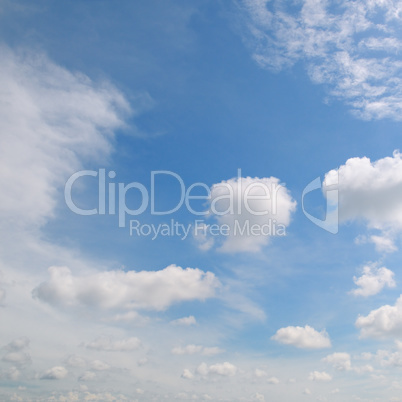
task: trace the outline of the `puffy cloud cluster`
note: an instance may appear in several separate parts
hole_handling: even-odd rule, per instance
[[[353,371],[357,373],[365,373],[375,371],[371,365],[357,366],[352,366],[351,357],[348,353],[338,352],[327,356],[321,360],[331,365],[337,370],[342,371]]]
[[[205,363],[201,363],[197,368],[196,370],[197,374],[198,374],[205,377],[212,374],[213,375],[217,375],[226,377],[233,376],[238,372],[238,368],[234,365],[228,362],[223,362],[225,363],[217,363],[209,366]]]
[[[56,366],[46,371],[41,377],[41,379],[48,380],[58,380],[63,379],[68,376],[68,371],[62,366]]]
[[[351,361],[351,356],[347,353],[338,352],[327,356],[326,357],[322,359],[322,361],[330,364],[335,368],[338,370],[343,370],[347,371],[351,369],[352,366]]]
[[[392,157],[386,157],[373,162],[367,157],[348,159],[345,164],[336,169],[329,171],[325,176],[323,187],[324,195],[331,185],[337,184],[339,199],[339,222],[352,221],[361,221],[366,222],[369,228],[380,230],[382,235],[372,235],[368,240],[374,243],[379,251],[387,252],[395,251],[396,247],[393,242],[393,237],[402,230],[402,205],[400,201],[402,197],[402,159],[399,151],[395,151]],[[361,237],[358,241],[362,241]],[[367,241],[364,237],[363,241]]]
[[[253,252],[258,251],[264,246],[268,244],[271,237],[286,235],[286,229],[290,223],[292,214],[295,210],[297,202],[293,200],[289,191],[279,179],[274,177],[264,178],[238,177],[215,184],[211,188],[210,215],[215,217],[221,230],[220,236],[222,241],[219,250],[223,252]],[[204,225],[204,230],[198,230],[198,238],[201,248],[212,248],[212,242],[217,236],[211,230],[212,225]]]
[[[67,307],[82,306],[107,309],[141,309],[164,310],[174,303],[183,301],[198,300],[204,300],[214,296],[216,288],[220,285],[214,274],[210,272],[204,272],[198,269],[189,268],[185,269],[172,265],[162,270],[156,271],[114,271],[100,272],[85,276],[74,276],[68,267],[49,267],[50,279],[34,289],[33,296],[49,304]]]
[[[324,382],[330,381],[332,380],[332,376],[329,374],[325,372],[322,372],[314,371],[310,373],[308,379],[313,381]]]
[[[389,287],[392,288],[396,286],[394,278],[394,273],[390,270],[384,267],[378,268],[371,266],[365,266],[363,269],[363,274],[359,277],[353,277],[354,281],[358,288],[351,291],[351,293],[357,296],[363,296],[365,297],[377,294],[385,287]]]
[[[361,337],[366,337],[381,338],[391,336],[402,336],[402,294],[397,300],[394,306],[388,305],[381,306],[380,308],[373,310],[366,316],[359,316],[356,322],[356,327],[361,329]]]
[[[276,0],[242,0],[247,17],[246,39],[253,52],[253,57],[260,66],[273,70],[279,70],[300,60],[306,64],[311,79],[315,82],[328,85],[332,95],[347,102],[352,108],[355,114],[365,119],[388,117],[397,120],[402,120],[402,91],[401,64],[397,53],[402,47],[400,36],[402,14],[399,0],[375,1],[359,0],[355,1],[341,0],[335,5],[327,0],[304,0],[295,4]]]
[[[3,348],[8,352],[2,357],[2,361],[9,363],[11,363],[16,366],[20,367],[31,363],[31,358],[30,354],[27,350],[31,341],[26,337],[22,337],[13,340]]]
[[[275,335],[270,338],[274,340],[287,345],[292,345],[298,348],[309,349],[318,349],[331,347],[331,342],[329,336],[325,330],[319,332],[307,325],[305,327],[295,326],[289,326],[278,330]]]

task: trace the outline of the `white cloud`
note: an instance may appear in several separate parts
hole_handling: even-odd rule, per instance
[[[100,337],[95,340],[85,344],[86,348],[90,349],[106,351],[130,351],[138,349],[141,346],[141,342],[138,338],[134,337],[119,340],[115,340],[115,341],[108,337]]]
[[[266,377],[267,375],[266,371],[256,368],[254,372],[255,376],[259,378]]]
[[[324,382],[330,381],[332,380],[332,376],[325,372],[322,372],[314,371],[310,373],[308,379],[313,381]]]
[[[187,345],[184,347],[176,347],[172,349],[171,353],[177,355],[188,355],[199,354],[206,355],[210,356],[222,353],[224,351],[223,350],[217,347],[206,347],[199,345],[195,345],[189,344],[191,345]]]
[[[322,359],[323,362],[330,364],[336,369],[342,371],[353,371],[359,374],[370,372],[374,370],[372,366],[368,365],[360,366],[352,366],[351,360],[351,356],[347,353],[341,353],[340,352],[329,355]]]
[[[92,369],[96,371],[105,371],[110,369],[110,365],[106,363],[99,360],[95,360],[90,363],[91,370]]]
[[[271,377],[267,379],[267,383],[272,384],[274,385],[279,384],[280,381],[279,380],[277,377]]]
[[[402,294],[397,300],[394,306],[389,305],[385,305],[377,309],[373,310],[366,316],[359,316],[356,322],[356,327],[361,329],[361,337],[367,337],[380,338],[390,336],[402,336]]]
[[[2,378],[4,377],[12,381],[16,381],[20,378],[21,374],[21,371],[17,369],[19,368],[12,366],[14,367],[11,367],[6,371],[5,372],[0,374],[0,378]]]
[[[369,228],[379,230],[384,234],[380,236],[373,235],[370,239],[381,251],[395,251],[391,237],[402,230],[402,205],[400,201],[402,196],[402,159],[399,151],[395,151],[392,157],[386,157],[373,162],[367,157],[348,159],[344,165],[327,173],[323,185],[324,195],[330,185],[337,183],[339,194],[339,218],[340,222],[359,220],[366,222]]]
[[[292,198],[288,189],[276,177],[264,178],[239,177],[215,184],[211,187],[210,214],[215,217],[222,232],[220,236],[223,242],[219,249],[223,252],[256,252],[269,243],[269,239],[273,236],[286,236],[286,227],[290,224],[291,216],[296,208],[296,202]],[[210,230],[209,235],[214,235],[210,229],[214,225],[203,225]]]
[[[142,366],[144,366],[149,363],[149,359],[145,357],[143,359],[142,357],[139,361],[138,359],[137,365],[141,367]]]
[[[364,119],[381,118],[387,117],[397,120],[402,120],[402,84],[401,73],[402,65],[399,58],[398,51],[402,46],[400,38],[400,25],[401,17],[399,1],[358,1],[341,0],[335,7],[328,0],[305,0],[293,5],[280,1],[242,0],[248,17],[246,39],[253,52],[253,57],[260,66],[273,70],[279,70],[300,60],[306,64],[310,77],[314,82],[324,84],[329,88],[331,94],[349,104],[356,115]]]
[[[344,370],[346,371],[351,370],[352,365],[351,364],[351,357],[348,353],[344,353],[338,352],[339,353],[334,353],[323,358],[322,361],[331,364],[335,369],[340,370]]]
[[[72,367],[85,367],[87,364],[86,359],[80,356],[75,355],[71,355],[65,360],[65,364]]]
[[[186,369],[184,369],[182,374],[181,377],[185,379],[193,379],[194,377],[194,376],[191,372],[190,370]]]
[[[274,340],[287,345],[291,345],[295,346],[299,348],[310,349],[318,349],[331,347],[331,343],[328,335],[325,330],[319,332],[307,325],[305,327],[295,326],[297,327],[291,326],[279,329],[274,336],[270,338]]]
[[[397,247],[396,247],[392,238],[385,235],[380,236],[376,235],[372,235],[369,237],[369,241],[374,244],[377,251],[383,253],[391,253],[397,250]]]
[[[207,365],[206,363],[201,363],[197,368],[196,372],[202,376],[206,376],[210,374],[214,374],[222,376],[234,376],[237,372],[238,370],[236,366],[228,362],[223,362],[225,363],[219,363],[208,366]]]
[[[64,378],[68,375],[68,371],[62,366],[56,366],[46,371],[41,377],[41,379],[55,380],[59,380]]]
[[[89,371],[85,371],[83,374],[78,377],[78,381],[92,381],[92,380],[96,379],[96,374],[93,372]]]
[[[362,276],[358,277],[354,277],[353,279],[358,288],[351,291],[352,294],[358,296],[363,296],[365,297],[374,295],[379,293],[384,287],[388,287],[392,288],[396,286],[394,279],[394,273],[390,270],[384,267],[378,268],[374,266],[364,266]]]
[[[18,338],[12,341],[4,347],[6,349],[10,351],[18,351],[28,348],[30,341],[27,337],[20,337],[22,338]]]
[[[257,392],[254,396],[253,395],[252,401],[265,402],[265,397],[264,395]]]
[[[88,160],[108,155],[111,150],[110,141],[113,137],[113,131],[124,126],[124,119],[131,111],[129,104],[118,90],[106,82],[96,83],[83,74],[71,72],[55,64],[42,54],[35,54],[23,51],[15,52],[1,45],[0,85],[2,89],[0,96],[0,153],[1,169],[0,184],[3,194],[0,210],[0,216],[3,224],[12,223],[13,227],[38,226],[54,215],[57,192],[70,174],[80,168],[80,161],[84,158]]]
[[[11,363],[18,365],[24,365],[31,362],[31,358],[30,354],[25,352],[19,351],[14,351],[6,354],[2,359],[3,361]]]
[[[187,326],[196,325],[196,320],[194,316],[187,316],[189,317],[185,317],[181,318],[171,321],[171,324],[176,325]]]
[[[160,271],[113,271],[101,272],[86,276],[74,276],[68,267],[49,267],[50,280],[39,285],[33,292],[33,296],[52,305],[57,305],[67,307],[82,306],[109,309],[121,308],[126,309],[138,308],[158,310],[164,310],[174,303],[183,301],[198,300],[204,300],[214,296],[215,290],[219,286],[219,282],[213,273],[191,268],[183,269],[173,264]]]

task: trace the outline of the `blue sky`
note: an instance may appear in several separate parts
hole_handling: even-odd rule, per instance
[[[91,400],[336,401],[400,401],[402,353],[402,307],[400,281],[400,243],[402,228],[402,160],[399,152],[402,114],[401,35],[402,2],[396,0],[376,1],[340,1],[308,0],[289,2],[256,0],[232,1],[120,1],[32,2],[0,0],[0,105],[1,177],[0,340],[0,395],[2,400]],[[153,215],[149,206],[139,215],[125,217],[125,227],[119,227],[118,213],[85,216],[74,213],[65,200],[65,186],[72,174],[87,170],[99,175],[100,169],[117,174],[105,182],[108,196],[110,182],[117,188],[138,182],[150,195],[152,172],[169,171],[177,176],[157,175],[155,198],[157,208],[172,209],[180,197],[179,177],[186,189],[200,182],[193,195],[209,194],[209,199],[190,201],[195,209],[210,212],[197,217],[184,205],[172,214]],[[339,203],[332,206],[338,231],[335,235],[310,221],[302,207],[302,192],[318,176],[323,185],[303,198],[307,213],[323,220],[333,180]],[[98,208],[98,177],[77,178],[72,187],[72,200],[82,209]],[[279,183],[282,187],[276,195],[277,209],[274,213],[273,199],[250,201],[254,209],[268,211],[264,216],[236,209],[244,200],[246,187],[271,189]],[[130,235],[130,219],[145,229],[175,223],[191,228],[187,237]],[[237,224],[251,223],[259,227],[274,220],[285,228],[285,236],[233,234]],[[227,209],[221,189],[237,194],[234,211],[221,215],[213,208]],[[143,200],[137,189],[126,190],[126,207],[136,210]],[[213,225],[230,227],[230,236],[216,236],[209,230]],[[197,219],[206,225],[207,236],[194,236]]]

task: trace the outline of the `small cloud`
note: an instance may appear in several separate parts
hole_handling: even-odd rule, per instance
[[[237,367],[232,364],[228,362],[223,362],[225,363],[219,363],[209,366],[208,367],[206,363],[201,363],[198,367],[196,371],[199,374],[204,377],[210,374],[214,374],[222,376],[234,376],[237,372],[238,371]]]
[[[391,253],[396,251],[398,247],[396,247],[393,239],[384,235],[384,236],[371,235],[369,241],[375,244],[375,247],[378,252],[382,252]]]
[[[377,268],[373,265],[368,265],[363,268],[362,276],[358,277],[354,277],[353,279],[358,288],[351,291],[352,295],[366,297],[371,296],[377,294],[385,287],[394,288],[396,285],[394,278],[394,273],[390,270],[384,267]]]
[[[41,379],[55,380],[59,380],[64,378],[68,375],[68,371],[62,366],[56,366],[46,371],[41,377]]]
[[[185,379],[193,379],[194,377],[194,376],[191,372],[190,370],[186,369],[184,369],[182,374],[181,377]]]
[[[79,375],[78,381],[91,381],[95,379],[96,378],[96,374],[93,372],[89,371],[85,371],[80,377]]]
[[[200,354],[204,355],[211,356],[224,352],[225,351],[217,347],[206,347],[199,345],[188,345],[184,347],[176,347],[172,349],[171,353],[177,355],[187,355]]]
[[[269,377],[271,378],[267,379],[267,383],[277,385],[275,384],[279,384],[280,381],[279,380],[277,377]]]
[[[75,355],[72,355],[65,359],[64,364],[71,367],[85,367],[87,364],[86,360],[83,357]]]
[[[190,316],[181,318],[171,321],[172,326],[173,325],[177,325],[186,326],[196,325],[196,320],[194,316]]]
[[[310,373],[308,379],[313,381],[324,382],[330,381],[332,380],[332,376],[329,374],[325,372],[322,372],[314,371]]]
[[[327,348],[331,347],[331,343],[328,335],[325,330],[319,332],[307,325],[305,327],[291,326],[279,329],[274,336],[271,337],[271,339],[283,344],[292,345],[299,348],[308,349],[316,349]]]
[[[10,352],[5,355],[2,359],[3,361],[19,365],[22,365],[27,364],[31,362],[31,357],[29,353],[18,351],[20,352]]]
[[[86,348],[91,349],[102,351],[126,352],[128,351],[137,350],[141,346],[141,342],[138,338],[134,337],[114,341],[108,337],[100,337],[95,340],[86,344]]]
[[[255,369],[254,373],[256,377],[260,378],[268,376],[267,375],[267,373],[263,370],[256,368],[258,369]]]
[[[140,358],[142,359],[138,360],[137,365],[141,367],[141,366],[145,366],[149,362],[148,358],[144,357],[145,358]]]
[[[27,337],[20,337],[22,338],[18,338],[12,341],[3,348],[10,351],[20,351],[24,349],[29,347],[30,341]]]
[[[322,361],[331,364],[335,369],[340,370],[344,370],[346,371],[351,370],[352,365],[351,364],[351,358],[349,354],[347,353],[334,353],[330,355],[329,355],[322,359]]]
[[[93,370],[100,371],[105,371],[110,369],[110,366],[106,363],[103,362],[99,360],[93,360],[90,365]]]
[[[361,329],[361,337],[366,338],[364,337],[380,338],[392,336],[402,336],[402,294],[397,300],[394,306],[389,305],[385,305],[373,310],[366,316],[359,316],[355,322],[356,327]]]

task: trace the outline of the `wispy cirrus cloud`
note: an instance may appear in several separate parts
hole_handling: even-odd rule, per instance
[[[398,0],[374,1],[347,1],[333,2],[326,0],[305,0],[298,2],[290,2],[259,0],[243,0],[240,4],[244,14],[247,28],[244,36],[253,53],[253,58],[261,67],[276,71],[293,65],[298,62],[304,63],[313,82],[328,85],[330,94],[350,105],[354,114],[364,119],[373,119],[390,118],[398,121],[402,120],[402,81],[401,77],[402,62],[399,52],[402,46],[401,35],[402,3]]]

